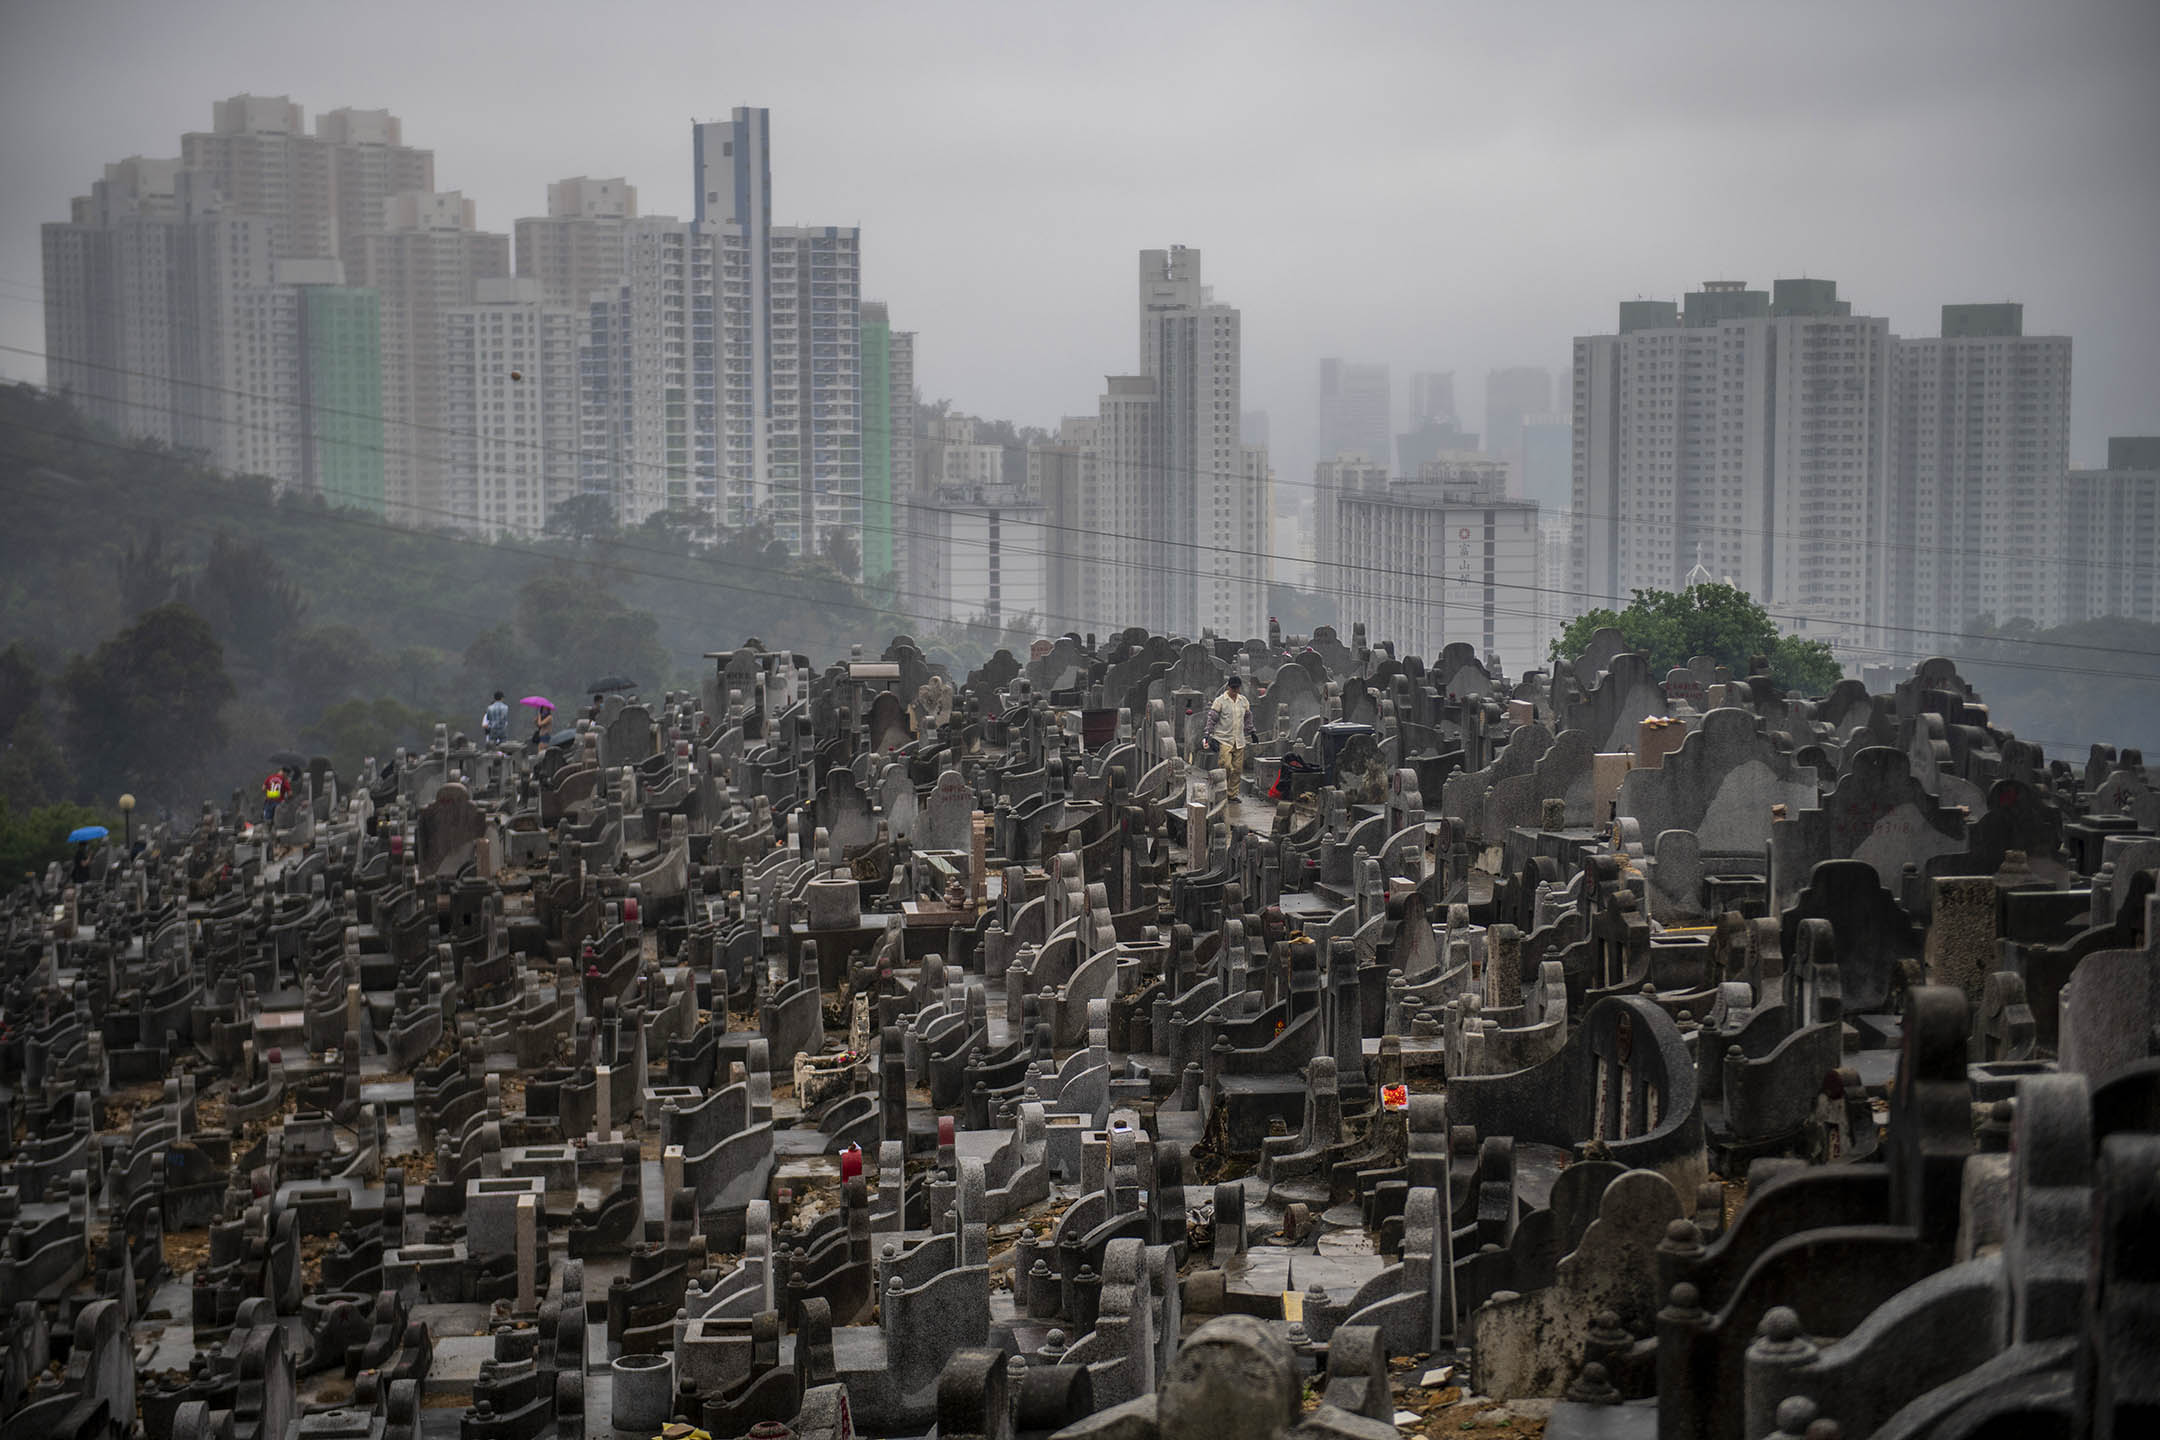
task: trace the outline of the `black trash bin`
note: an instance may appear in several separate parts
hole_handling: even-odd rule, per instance
[[[1348,722],[1334,722],[1322,726],[1320,730],[1322,767],[1328,784],[1337,783],[1337,759],[1342,749],[1354,735],[1375,735],[1375,727],[1369,724]]]

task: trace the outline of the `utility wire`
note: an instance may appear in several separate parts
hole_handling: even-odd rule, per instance
[[[772,592],[764,587],[736,585],[705,577],[675,575],[581,557],[567,557],[514,544],[440,532],[425,532],[369,518],[357,511],[327,509],[316,518],[378,532],[409,536],[419,535],[447,543],[504,553],[518,554],[558,564],[568,560],[594,569],[652,580],[769,597]],[[869,603],[804,596],[804,603],[921,621],[932,625],[973,624]],[[2098,678],[2160,683],[2160,670],[2150,675],[2010,661],[1993,662],[2026,670]],[[37,427],[17,426],[20,430],[112,450],[170,460],[177,458],[170,452]],[[787,578],[801,578],[791,571],[732,561],[729,568]],[[679,559],[691,558],[646,547],[623,546],[636,553]],[[0,455],[30,463],[41,463],[39,457],[0,450]],[[1933,657],[1918,651],[1905,653],[1916,661]],[[1121,628],[1083,619],[1083,623],[1095,628]],[[697,618],[675,614],[671,617],[697,624]],[[1051,615],[1043,618],[1070,620],[1082,617]],[[1003,622],[991,622],[1002,632]]]
[[[257,400],[289,408],[379,422],[391,427],[433,432],[468,440],[478,440],[513,448],[525,448],[562,458],[575,452],[550,451],[537,442],[504,440],[471,432],[401,420],[385,420],[373,414],[299,403],[193,380],[177,379],[88,362],[68,362],[99,370],[152,379],[174,386]],[[1213,553],[1297,565],[1305,563],[1301,558],[1231,547],[1172,540],[1029,520],[1014,523],[1047,531]],[[2010,644],[2143,657],[2149,652],[2129,648],[2034,640],[2012,636],[1952,631],[1881,623],[1868,625],[1874,630],[1931,637],[1942,640],[1961,639],[1993,644]],[[1065,560],[1078,564],[1150,571],[1181,577],[1204,576],[1254,583],[1254,578],[1212,569],[1190,569],[1119,557],[1028,550],[1012,547],[1003,552],[1024,557]],[[1442,574],[1434,578],[1442,582],[1555,596],[1570,600],[1608,601],[1608,597],[1592,592],[1518,582]],[[284,433],[280,428],[255,422],[191,413],[171,407],[136,404],[127,407],[227,427]],[[1370,603],[1396,603],[1431,608],[1435,602],[1411,596],[1391,596],[1382,591],[1360,591],[1339,586],[1329,587],[1343,597]],[[396,448],[338,441],[347,447],[440,464],[444,458]],[[1326,567],[1334,571],[1376,574],[1399,580],[1401,572],[1388,567],[1337,561]],[[399,508],[419,513],[436,513],[466,524],[483,523],[465,512],[399,501]],[[872,500],[868,503],[900,510],[944,513],[944,507],[900,500]],[[1495,614],[1541,622],[1571,618],[1537,612],[1495,610]],[[1819,624],[1825,617],[1765,609],[1770,618]],[[897,527],[887,528],[861,521],[856,524],[867,532],[901,536],[910,533]],[[1111,625],[1109,620],[1053,615],[1045,618],[1075,620],[1088,625]],[[1157,465],[1133,466],[1145,473],[1174,471],[1176,467]],[[46,353],[2,344],[0,350],[36,356]],[[983,546],[989,542],[956,536],[950,543]],[[1885,647],[1869,647],[1889,656],[1917,654]],[[1243,479],[1241,472],[1199,472]]]

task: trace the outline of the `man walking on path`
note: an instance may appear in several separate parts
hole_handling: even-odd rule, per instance
[[[1224,690],[1210,705],[1203,733],[1203,746],[1210,740],[1219,742],[1222,765],[1227,777],[1228,789],[1227,803],[1234,805],[1239,801],[1244,766],[1249,742],[1257,738],[1250,702],[1241,694],[1241,678],[1234,674],[1228,678]]]
[[[483,717],[483,729],[485,742],[496,747],[505,744],[508,739],[509,708],[502,691],[498,690],[493,693],[493,700],[485,709]]]

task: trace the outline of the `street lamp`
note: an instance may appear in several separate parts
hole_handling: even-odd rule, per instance
[[[118,805],[123,815],[124,827],[124,848],[132,849],[132,813],[136,805],[136,799],[131,792],[119,796]]]

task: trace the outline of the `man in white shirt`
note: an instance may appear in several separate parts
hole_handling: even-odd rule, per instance
[[[1238,803],[1249,741],[1258,738],[1249,701],[1241,694],[1241,678],[1234,674],[1227,678],[1224,691],[1210,704],[1203,733],[1203,744],[1210,740],[1219,741],[1222,766],[1227,776],[1229,805]]]

